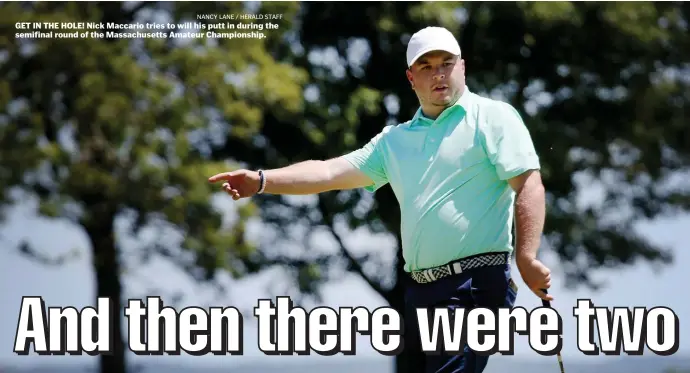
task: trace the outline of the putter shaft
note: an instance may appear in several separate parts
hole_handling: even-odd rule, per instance
[[[564,367],[561,354],[558,350],[557,355],[558,361],[561,373],[565,373]],[[542,300],[542,305],[545,307],[552,308],[550,304],[550,301],[543,299]],[[543,289],[541,290],[545,293],[543,294],[548,294],[547,289]]]

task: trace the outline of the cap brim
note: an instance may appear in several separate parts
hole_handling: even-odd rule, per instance
[[[459,55],[461,51],[451,47],[447,47],[438,45],[433,45],[419,51],[412,59],[412,60],[408,62],[408,67],[411,67],[419,58],[428,53],[434,51],[444,51],[450,53],[454,55]]]

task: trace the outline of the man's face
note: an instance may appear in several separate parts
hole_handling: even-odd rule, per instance
[[[464,61],[457,56],[443,51],[432,51],[420,57],[406,72],[408,79],[416,93],[422,104],[446,107],[457,99],[458,95],[465,84],[465,74]]]

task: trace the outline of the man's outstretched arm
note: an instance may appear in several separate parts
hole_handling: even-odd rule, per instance
[[[294,195],[303,195],[316,194],[329,191],[363,188],[374,191],[388,182],[385,170],[385,165],[379,149],[379,144],[384,134],[392,127],[388,126],[362,147],[344,155],[326,160],[310,160],[297,163],[279,169],[264,170],[265,182],[264,193],[271,194]],[[236,200],[253,196],[259,191],[261,180],[258,172],[247,170],[238,170],[215,175],[208,179],[212,182],[224,181],[223,189]]]
[[[305,194],[315,194],[329,191],[362,188],[373,184],[372,180],[365,174],[342,157],[338,157],[324,161],[311,160],[298,163],[282,168],[265,171],[266,181],[265,193],[272,194],[290,194],[294,195]]]
[[[276,169],[264,170],[265,183],[264,194],[302,195],[316,194],[328,191],[361,188],[373,184],[373,180],[341,156],[328,160],[310,160],[297,163],[281,168]],[[210,182],[224,181],[223,188],[236,200],[253,196],[260,190],[260,176],[258,171],[243,169],[219,174],[209,177]]]

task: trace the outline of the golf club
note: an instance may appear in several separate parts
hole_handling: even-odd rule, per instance
[[[560,349],[557,353],[557,356],[561,373],[565,373],[561,354]],[[542,300],[542,305],[545,307],[552,308],[550,304],[550,301],[543,299]],[[543,289],[541,290],[545,293],[543,294],[548,294],[547,289]],[[562,336],[558,336],[561,337],[562,339]]]

